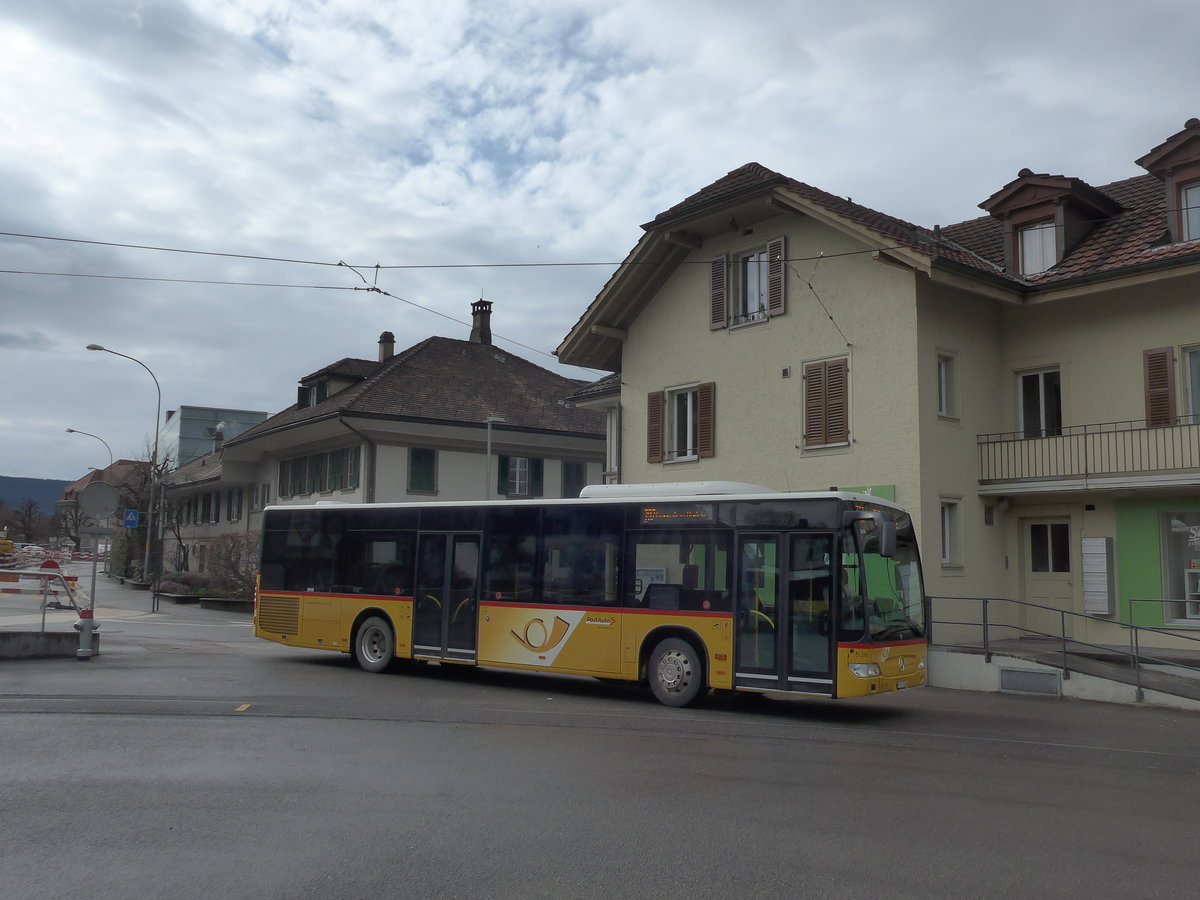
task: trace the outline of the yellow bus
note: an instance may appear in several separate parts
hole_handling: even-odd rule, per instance
[[[269,507],[264,513],[254,624],[256,636],[286,645],[351,653],[364,670],[380,673],[399,659],[574,674],[648,684],[657,699],[670,706],[688,706],[715,690],[857,698],[925,684],[927,604],[912,521],[903,508],[871,496],[846,492],[784,493],[738,483],[702,482],[689,484],[590,486],[576,499]]]

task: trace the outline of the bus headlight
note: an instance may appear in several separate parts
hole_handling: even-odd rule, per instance
[[[850,663],[849,668],[850,672],[857,677],[864,678],[872,678],[879,677],[881,673],[879,666],[875,663]]]
[[[926,660],[924,657],[919,660],[917,667],[918,670],[922,670],[926,669]]]

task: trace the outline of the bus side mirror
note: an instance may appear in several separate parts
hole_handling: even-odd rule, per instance
[[[880,511],[855,511],[844,512],[843,525],[862,524],[859,529],[863,544],[862,548],[863,552],[873,552],[884,558],[894,558],[897,544],[897,532],[895,522],[891,517]]]

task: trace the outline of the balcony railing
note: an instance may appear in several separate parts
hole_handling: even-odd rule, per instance
[[[1151,427],[1141,420],[1063,427],[1046,436],[1026,437],[1025,431],[978,435],[981,483],[1035,481],[1194,473],[1200,478],[1200,416],[1180,417],[1177,425]]]

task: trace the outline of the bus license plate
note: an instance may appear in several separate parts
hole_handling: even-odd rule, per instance
[[[896,681],[896,690],[906,689],[907,685],[907,680]]]

